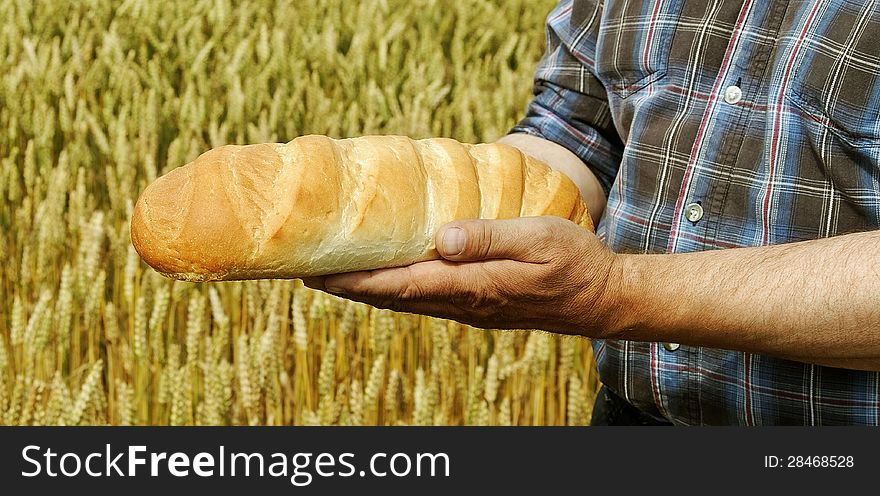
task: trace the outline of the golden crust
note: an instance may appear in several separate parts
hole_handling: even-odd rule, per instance
[[[571,179],[513,148],[502,144],[465,145],[443,138],[416,141],[400,136],[369,136],[338,141],[322,136],[302,136],[286,144],[266,144],[220,147],[202,154],[196,160],[157,179],[144,190],[136,204],[131,225],[131,240],[144,261],[163,274],[184,280],[220,280],[297,277],[405,265],[418,261],[438,258],[432,237],[440,226],[452,220],[471,218],[507,218],[537,215],[555,215],[569,219],[592,231],[590,216]]]

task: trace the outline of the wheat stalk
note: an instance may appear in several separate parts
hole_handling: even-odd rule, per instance
[[[356,5],[330,0],[291,4],[281,0],[230,2],[226,0],[93,2],[62,1],[54,3],[0,2],[0,195],[0,296],[0,424],[61,424],[503,424],[583,424],[598,385],[588,341],[532,333],[477,330],[457,323],[375,309],[309,290],[297,281],[259,281],[213,284],[170,282],[145,265],[131,245],[129,227],[135,199],[150,181],[211,148],[231,143],[285,141],[310,132],[340,137],[375,133],[450,137],[467,142],[491,141],[510,130],[530,97],[534,67],[542,53],[544,18],[556,0],[463,0],[454,4],[432,0],[364,0]]]

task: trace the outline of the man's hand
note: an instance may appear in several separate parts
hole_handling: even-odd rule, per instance
[[[436,232],[435,244],[443,259],[417,263],[406,267],[357,272],[304,279],[307,286],[378,307],[450,319],[482,328],[515,329],[538,329],[601,338],[613,316],[614,301],[611,292],[617,258],[590,232],[567,220],[548,216],[501,220],[476,220],[451,222]]]
[[[553,216],[494,221],[456,221],[440,228],[435,241],[443,260],[417,263],[407,267],[343,274],[307,279],[306,285],[380,307],[447,318],[484,328],[516,328],[537,329],[602,338],[671,342],[745,351],[824,365],[867,370],[880,369],[880,231],[864,232],[792,244],[665,255],[613,255],[595,236],[571,222]]]

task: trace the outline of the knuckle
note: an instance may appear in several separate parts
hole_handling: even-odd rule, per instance
[[[578,252],[574,247],[578,245],[578,240],[575,236],[575,232],[571,228],[574,224],[567,220],[557,217],[550,217],[548,222],[542,224],[542,228],[536,241],[544,251],[551,257],[551,261],[558,262],[569,262],[576,258]]]
[[[505,299],[493,292],[482,290],[471,295],[470,302],[471,306],[478,308],[492,308],[501,305],[505,303]]]
[[[452,304],[470,315],[479,319],[487,319],[501,312],[509,303],[509,299],[492,287],[481,287],[466,292],[458,298],[453,299]]]
[[[485,222],[477,222],[470,225],[468,240],[468,251],[478,258],[483,259],[489,256],[492,250],[493,242],[492,229],[488,227]]]
[[[533,244],[536,254],[543,254],[547,259],[547,261],[554,261],[559,255],[559,246],[562,241],[556,235],[552,227],[543,225],[536,234]]]
[[[424,293],[421,287],[414,281],[410,281],[401,289],[397,295],[397,299],[404,300],[418,300],[424,298]]]
[[[540,225],[540,229],[538,233],[538,238],[541,242],[549,244],[555,242],[558,238],[560,231],[558,224],[556,222],[554,217],[549,217],[547,222],[542,222]]]
[[[426,291],[419,282],[418,278],[413,275],[411,267],[406,267],[406,276],[401,285],[393,295],[395,299],[407,301],[424,299],[426,295]]]

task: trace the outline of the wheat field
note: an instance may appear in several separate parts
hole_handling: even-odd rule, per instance
[[[193,284],[167,280],[142,263],[129,241],[129,221],[136,196],[154,178],[222,144],[285,141],[310,132],[338,137],[372,134],[404,134],[414,137],[445,136],[468,142],[492,141],[502,135],[519,119],[530,96],[532,72],[543,50],[543,21],[554,0],[297,0],[293,1],[169,0],[5,0],[0,3],[0,241],[0,424],[244,425],[533,425],[586,424],[598,384],[588,340],[538,332],[478,330],[456,323],[374,309],[309,290],[296,280]]]

